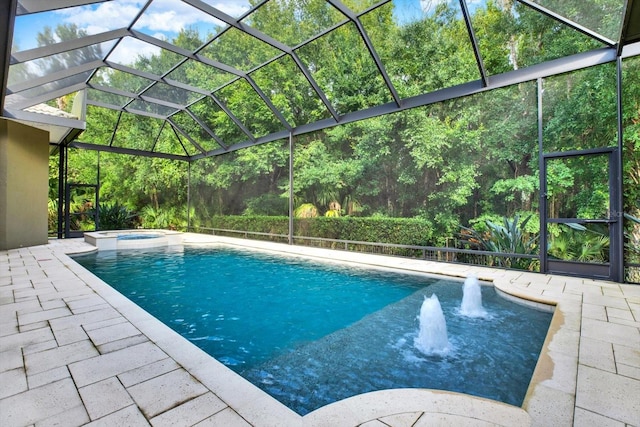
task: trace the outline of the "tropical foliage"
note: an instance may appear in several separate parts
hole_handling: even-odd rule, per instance
[[[560,232],[550,233],[550,238],[548,254],[552,257],[564,260],[571,260],[583,262],[594,262],[603,263],[609,261],[609,246],[610,244],[607,227],[587,227],[581,224],[575,223],[568,223],[563,227],[558,227]]]
[[[504,217],[501,224],[486,220],[486,231],[482,232],[472,228],[462,227],[461,237],[470,247],[486,251],[507,254],[522,254],[529,255],[536,254],[538,250],[537,243],[540,235],[526,232],[526,226],[533,216],[531,215],[526,218],[521,222],[518,214],[512,219]],[[496,257],[495,261],[497,265],[510,268],[516,268],[533,269],[536,263],[530,259],[510,257]]]
[[[186,228],[188,220],[203,227],[215,227],[222,218],[251,217],[264,216],[279,218],[287,215],[291,190],[296,218],[318,224],[334,222],[328,235],[340,228],[339,239],[349,234],[342,225],[345,218],[395,218],[423,220],[429,224],[429,231],[413,239],[423,244],[444,245],[464,227],[472,229],[497,250],[537,253],[534,224],[540,210],[537,82],[533,81],[297,136],[290,160],[288,141],[271,142],[196,161],[192,163],[73,150],[69,152],[69,180],[101,184],[100,200],[117,202],[140,215],[142,227]],[[441,2],[420,20],[401,22],[391,1],[362,15],[361,22],[402,99],[478,79],[477,65],[464,22],[450,3]],[[542,150],[546,153],[617,146],[616,64],[607,64],[542,80]],[[492,76],[545,61],[601,47],[595,40],[517,2],[487,0],[474,8],[472,17],[486,69]],[[350,23],[295,51],[326,95],[331,106],[339,115],[393,101],[358,33]],[[577,161],[549,163],[547,188],[550,214],[553,218],[607,215],[607,173],[601,162]],[[84,141],[105,145],[150,149],[165,153],[197,153],[155,118],[140,119],[90,104]],[[314,89],[287,55],[250,74],[290,124],[299,126],[331,116],[326,106],[311,94]],[[280,123],[243,78],[230,83],[225,73],[213,74],[197,64],[174,70],[171,79],[204,83],[257,138],[279,129]],[[640,212],[640,57],[623,59],[623,124],[624,212],[637,218]],[[232,148],[248,136],[207,96],[171,118],[205,150],[216,148],[216,143],[195,126],[194,117],[206,124]],[[281,20],[300,20],[324,29],[334,25],[322,2],[312,2],[302,15],[293,2],[269,2],[274,11],[249,17],[251,27],[295,45],[305,38]],[[215,59],[242,67],[265,60],[265,53],[237,32],[229,31],[226,40],[201,53],[217,55]],[[154,56],[133,58],[134,68],[151,72],[174,67],[170,53],[164,50]],[[94,83],[132,89],[144,83],[129,73],[98,74]],[[189,50],[202,45],[203,39],[195,29],[187,29],[169,42]],[[627,243],[635,242],[639,225],[626,219]],[[608,17],[619,1],[600,1]],[[562,257],[562,237],[553,237],[554,252]],[[572,254],[586,259],[607,241],[601,240],[585,254]],[[628,262],[640,262],[640,257],[627,246]],[[116,95],[106,93],[103,102],[117,104]],[[289,161],[294,167],[293,188],[289,188]],[[365,11],[361,1],[352,0],[344,3]],[[384,239],[383,234],[365,233],[367,238]],[[175,92],[176,102],[185,94]],[[187,197],[192,208],[187,216]],[[249,52],[241,59],[238,51]]]
[[[136,213],[131,211],[127,208],[117,202],[113,203],[101,204],[98,212],[99,228],[105,230],[116,230],[129,229],[135,226],[137,217]],[[95,209],[92,209],[92,214],[95,215]]]

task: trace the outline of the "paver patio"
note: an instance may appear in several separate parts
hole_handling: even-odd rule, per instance
[[[328,405],[302,417],[287,408],[191,344],[74,262],[67,254],[94,249],[80,239],[53,240],[47,245],[0,252],[0,426],[56,425],[253,426],[339,426],[396,427],[437,425],[482,426],[493,425],[516,426],[640,426],[640,286],[592,280],[318,249],[191,234],[185,234],[186,243],[221,242],[318,257],[461,277],[473,272],[482,279],[492,281],[497,290],[543,304],[556,304],[555,314],[523,408],[461,394],[432,390],[403,389],[368,393]]]

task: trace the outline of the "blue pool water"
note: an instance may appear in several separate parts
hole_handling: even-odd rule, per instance
[[[311,261],[229,249],[186,247],[182,251],[172,247],[137,251],[103,251],[74,258],[81,264],[196,345],[300,414],[305,414],[328,403],[368,391],[392,388],[420,387],[458,391],[521,406],[550,322],[551,314],[531,309],[500,298],[491,286],[482,288],[484,306],[490,314],[487,319],[469,319],[458,314],[462,292],[461,282],[326,264]],[[446,319],[452,351],[444,357],[424,355],[413,346],[418,330],[418,314],[424,297],[434,293],[439,297]]]
[[[154,234],[140,233],[136,234],[132,233],[127,233],[123,234],[119,234],[117,237],[117,240],[141,240],[162,237],[162,235],[160,234]]]

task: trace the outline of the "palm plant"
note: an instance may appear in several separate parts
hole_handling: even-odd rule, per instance
[[[202,223],[197,215],[194,207],[190,207],[189,212],[189,220],[187,218],[186,208],[178,206],[166,207],[160,207],[156,208],[151,205],[147,205],[141,210],[140,217],[144,228],[168,229],[177,230],[187,230],[189,221],[192,227],[199,227]]]
[[[334,209],[330,209],[325,212],[325,217],[333,217],[333,218],[342,216],[341,215],[340,212],[340,210]]]
[[[116,202],[111,204],[105,203],[100,205],[98,213],[99,225],[100,229],[105,230],[119,230],[133,228],[135,225],[136,213],[130,210],[125,206]],[[91,208],[91,214],[95,216],[95,210]]]
[[[538,248],[537,242],[540,235],[532,235],[524,230],[533,215],[530,215],[521,222],[518,214],[512,220],[507,217],[503,217],[503,225],[497,224],[490,220],[486,220],[487,231],[481,232],[468,227],[460,226],[466,232],[461,234],[462,238],[467,241],[471,247],[481,250],[499,253],[514,254],[533,254],[537,252]],[[497,265],[509,268],[532,269],[536,263],[529,259],[510,257],[496,257],[496,261]]]
[[[340,217],[341,215],[341,206],[338,202],[334,200],[329,203],[329,208],[325,213],[325,217]]]
[[[95,212],[93,208],[93,201],[84,194],[74,194],[69,205],[69,230],[80,230],[87,231],[95,229]]]
[[[609,257],[608,254],[610,241],[607,234],[596,229],[590,229],[581,224],[575,223],[566,223],[565,225],[570,229],[564,231],[560,234],[551,237],[548,251],[551,256],[558,259],[585,262],[607,262]]]
[[[624,232],[625,240],[625,248],[627,252],[630,256],[636,257],[640,262],[640,227],[635,225],[635,228]],[[640,224],[640,219],[624,212],[624,217],[631,222],[636,224]]]
[[[313,204],[309,203],[305,203],[297,207],[294,211],[294,216],[297,218],[313,218],[318,216],[318,210]]]
[[[625,253],[626,262],[633,263],[640,263],[640,218],[639,218],[626,213],[624,215],[626,219],[630,221],[630,227],[624,232],[625,242]],[[626,272],[626,280],[633,283],[640,283],[640,268],[634,267],[629,267]]]
[[[148,206],[143,207],[140,215],[142,220],[142,224],[144,228],[149,228],[166,229],[170,228],[171,220],[171,213],[168,209],[156,208],[151,205],[146,205]]]

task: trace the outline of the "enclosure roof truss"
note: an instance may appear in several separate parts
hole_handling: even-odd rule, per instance
[[[545,0],[516,0],[519,7],[545,16],[596,42],[600,47],[508,71],[492,73],[483,56],[482,42],[474,25],[475,2],[464,0],[445,2],[464,24],[475,63],[477,78],[447,87],[431,88],[420,94],[407,96],[398,89],[398,80],[389,71],[388,59],[379,53],[380,34],[374,35],[367,21],[391,9],[395,20],[413,22],[429,14],[424,8],[408,19],[401,8],[410,1],[268,0],[254,3],[195,0],[10,0],[10,10],[3,12],[0,39],[5,48],[0,64],[3,72],[0,106],[4,117],[66,129],[51,144],[190,161],[351,122],[400,111],[604,63],[640,54],[640,0],[619,0],[619,26],[609,34],[602,34],[591,23],[576,22]],[[345,107],[331,82],[341,77],[328,75],[319,46],[331,46],[332,37],[354,37],[384,96],[379,101]],[[313,98],[324,117],[309,120],[294,116],[281,101],[274,101],[280,82],[267,80],[269,67],[290,64],[291,77],[303,98]],[[157,131],[149,148],[114,144],[118,130],[131,124],[130,116],[150,121]],[[82,134],[94,109],[116,118],[112,133],[99,142]],[[62,105],[73,95],[73,110],[66,115],[38,114],[33,108],[43,103]],[[132,14],[98,31],[90,16],[111,11],[104,21],[117,21],[114,7]],[[244,93],[248,103],[264,112],[261,123],[252,122],[235,94]],[[25,42],[25,27],[36,33],[45,31],[50,26],[48,41],[43,35],[37,45],[19,46]],[[173,16],[174,22],[185,18],[180,30],[157,29],[160,16]],[[175,139],[174,152],[161,151],[160,135]],[[73,27],[76,34],[59,35],[55,23]],[[282,23],[282,31],[275,31],[263,22],[272,19]],[[72,16],[87,16],[86,21],[74,20]],[[298,106],[289,99],[291,111]],[[227,130],[217,128],[223,120]]]

